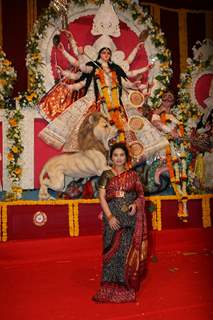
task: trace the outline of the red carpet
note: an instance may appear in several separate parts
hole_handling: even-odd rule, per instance
[[[212,229],[188,229],[186,230],[170,230],[158,232],[152,235],[152,253],[156,252],[158,261],[154,263],[149,260],[148,272],[140,290],[137,303],[118,305],[99,305],[91,301],[91,297],[98,288],[101,265],[101,237],[97,236],[24,241],[12,241],[0,244],[0,320],[73,320],[105,319],[110,320],[136,320],[140,319],[151,320],[186,320],[208,320],[213,319],[213,296],[212,292],[213,284],[212,272],[213,268],[213,258]]]

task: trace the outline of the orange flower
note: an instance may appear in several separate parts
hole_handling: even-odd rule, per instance
[[[9,122],[9,123],[11,127],[15,127],[17,124],[17,123],[16,119],[12,118],[14,119],[10,119]]]
[[[0,85],[5,86],[6,82],[7,83],[5,79],[0,79]]]
[[[14,186],[11,188],[13,192],[17,193],[21,193],[22,192],[22,188],[17,186]]]
[[[3,63],[5,63],[3,64],[8,66],[11,65],[11,62],[7,59],[5,59]]]
[[[164,124],[166,124],[166,113],[164,112],[162,112],[160,116],[161,122]]]
[[[8,160],[11,161],[15,158],[14,157],[12,153],[8,153],[7,156]]]
[[[35,98],[37,97],[36,93],[32,92],[34,93],[32,93],[26,97],[29,102],[30,102],[34,99],[32,98]]]
[[[15,171],[16,175],[20,175],[22,173],[22,169],[19,167],[15,169]]]

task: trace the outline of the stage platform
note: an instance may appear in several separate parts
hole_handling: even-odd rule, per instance
[[[4,201],[0,202],[0,219],[1,223],[0,238],[2,242],[10,240],[39,239],[65,237],[98,235],[101,234],[102,223],[99,217],[101,209],[98,199],[81,199],[77,200],[57,200],[39,201],[23,200],[11,202]],[[213,219],[213,194],[207,194],[203,195],[194,195],[188,196],[188,222],[184,222],[180,220],[177,215],[178,209],[178,201],[176,196],[160,196],[146,197],[146,208],[149,230],[156,230],[156,231],[177,229],[200,228],[206,228],[211,227]]]

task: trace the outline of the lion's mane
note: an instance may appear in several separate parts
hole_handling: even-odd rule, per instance
[[[102,142],[98,140],[93,131],[96,126],[98,125],[100,118],[107,120],[100,112],[96,112],[91,115],[88,115],[84,120],[79,129],[78,138],[79,149],[83,151],[89,150],[91,149],[95,149],[101,152],[102,152],[105,156],[107,152]],[[88,118],[92,117],[92,119],[91,120]]]

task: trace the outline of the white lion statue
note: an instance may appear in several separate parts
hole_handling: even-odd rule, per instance
[[[68,176],[74,179],[76,179],[94,176],[100,176],[104,170],[108,170],[109,168],[106,158],[107,152],[109,148],[108,144],[111,139],[117,135],[117,129],[113,126],[111,126],[108,120],[99,112],[95,112],[85,118],[84,122],[80,126],[78,137],[79,146],[81,151],[74,153],[67,153],[53,157],[45,163],[40,174],[40,182],[39,199],[44,200],[50,198],[50,194],[48,192],[48,188],[49,188],[55,191],[63,191],[65,184],[65,176]]]

